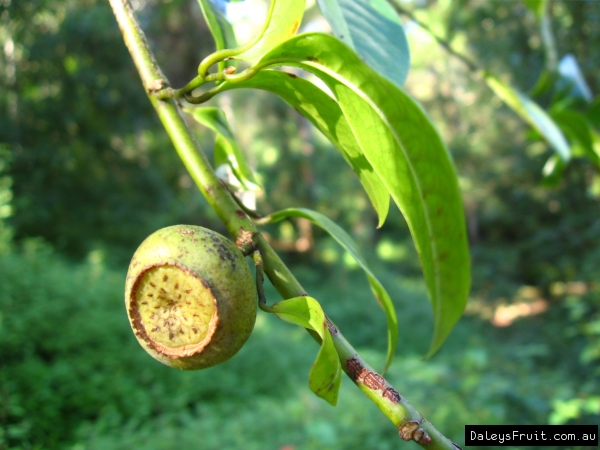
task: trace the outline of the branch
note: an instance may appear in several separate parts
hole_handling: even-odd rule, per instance
[[[467,56],[455,50],[451,45],[449,41],[436,34],[428,25],[416,18],[416,16],[411,12],[407,10],[400,4],[400,0],[389,0],[390,4],[397,13],[407,16],[409,18],[425,31],[441,46],[449,53],[461,61],[466,65],[470,72],[477,73],[481,72],[481,70],[476,62],[475,62]]]
[[[202,193],[219,216],[245,255],[250,255],[253,246],[259,250],[263,260],[265,273],[284,299],[305,295],[305,290],[244,212],[239,207],[227,189],[219,181],[205,156],[182,117],[179,105],[175,99],[159,99],[160,92],[169,88],[169,84],[156,62],[143,33],[135,18],[128,0],[109,0],[127,46],[137,68],[148,96],[185,166]],[[375,372],[346,340],[334,324],[330,321],[329,328],[344,371],[352,380],[380,409],[398,429],[400,437],[405,440],[414,440],[424,448],[452,450],[460,449],[438,431],[402,396],[380,375]]]

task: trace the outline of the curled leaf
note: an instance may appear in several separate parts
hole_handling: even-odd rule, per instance
[[[289,208],[274,213],[269,216],[270,221],[275,222],[282,220],[288,217],[301,217],[309,220],[326,231],[350,254],[363,270],[366,274],[373,292],[377,300],[385,313],[386,317],[388,332],[388,348],[385,368],[384,373],[388,369],[394,357],[397,345],[398,335],[398,323],[394,306],[389,295],[383,286],[372,272],[350,236],[345,231],[329,218],[318,212],[309,209],[301,208]]]
[[[341,382],[342,371],[340,361],[329,330],[326,316],[317,300],[311,297],[305,296],[297,297],[281,301],[267,308],[281,319],[289,323],[313,330],[321,337],[321,347],[309,374],[309,387],[316,394],[335,407]]]

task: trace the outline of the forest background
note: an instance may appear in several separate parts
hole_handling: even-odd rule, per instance
[[[182,445],[205,449],[393,449],[403,445],[383,415],[346,379],[336,409],[311,394],[305,378],[317,348],[305,333],[261,313],[249,342],[235,358],[210,370],[187,373],[164,367],[142,352],[129,328],[122,301],[126,267],[136,247],[150,232],[177,223],[197,224],[225,233],[222,225],[188,177],[148,101],[106,0],[0,1],[0,80],[0,448],[23,449],[170,449]],[[393,206],[386,225],[377,231],[375,214],[353,173],[336,150],[296,112],[268,93],[232,92],[213,100],[228,113],[243,148],[266,188],[257,198],[259,211],[267,213],[293,205],[315,209],[335,220],[352,234],[394,300],[400,320],[399,351],[388,378],[434,425],[455,442],[463,442],[465,424],[600,423],[600,180],[598,170],[587,158],[574,158],[559,177],[544,177],[543,168],[553,151],[480,80],[414,23],[403,16],[413,59],[406,90],[423,104],[447,142],[457,166],[466,209],[473,265],[473,283],[466,314],[441,350],[430,361],[421,360],[430,343],[431,317],[419,263],[404,220]],[[522,1],[414,1],[404,1],[405,7],[481,67],[529,93],[545,66],[545,50],[536,15]],[[383,366],[386,342],[385,318],[371,298],[367,280],[331,238],[300,219],[267,227],[271,242],[304,285],[373,366]],[[213,51],[213,43],[195,0],[137,0],[132,3],[173,86],[181,86],[193,76],[200,58]],[[600,91],[600,4],[596,1],[551,1],[550,14],[558,57],[573,54],[593,95]],[[314,4],[306,14],[304,30],[325,29]],[[242,16],[236,32],[250,34],[261,19]],[[214,136],[198,126],[194,128],[204,149],[211,154]],[[267,1],[247,0],[247,8],[266,12]],[[548,93],[535,99],[545,108],[554,101]],[[279,298],[274,290],[266,290],[270,300]]]

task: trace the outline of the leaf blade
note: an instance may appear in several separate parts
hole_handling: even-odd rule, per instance
[[[571,158],[571,150],[569,145],[560,129],[548,114],[536,103],[527,96],[496,78],[486,73],[485,78],[487,84],[494,92],[499,97],[515,112],[541,134],[544,138],[563,160],[566,162]]]
[[[470,284],[470,265],[464,211],[456,174],[451,158],[436,129],[420,107],[398,87],[363,63],[357,55],[333,37],[318,33],[307,33],[286,41],[266,55],[257,66],[282,65],[296,65],[314,73],[326,82],[334,80],[331,86],[349,123],[367,158],[390,192],[406,219],[419,254],[434,313],[434,334],[428,357],[437,350],[461,316],[465,306]]]
[[[305,4],[305,0],[271,0],[271,4],[265,24],[261,33],[256,41],[246,50],[235,57],[238,59],[254,62],[278,44],[295,35],[300,26],[304,12]]]
[[[363,270],[367,276],[371,288],[378,302],[384,311],[386,318],[388,333],[388,347],[385,366],[383,372],[385,373],[391,364],[397,347],[398,335],[398,322],[394,306],[388,293],[371,270],[351,238],[340,226],[324,215],[316,211],[304,208],[289,208],[273,213],[269,217],[274,223],[289,217],[299,217],[307,219],[327,232],[350,254]]]
[[[319,302],[310,296],[292,298],[278,302],[267,308],[281,319],[289,323],[313,330],[318,333],[322,340],[320,349],[309,373],[309,387],[315,394],[334,406],[336,405],[342,376],[341,364],[327,324],[327,319]]]
[[[331,26],[335,35],[360,55],[367,64],[399,86],[403,86],[406,80],[410,65],[410,52],[402,24],[391,6],[385,0],[317,0],[321,12]]]
[[[195,120],[214,131],[217,136],[215,143],[215,167],[224,163],[228,164],[236,177],[245,188],[249,190],[260,190],[261,186],[257,181],[243,153],[239,147],[223,111],[218,108],[210,107],[198,107],[185,111],[192,115]]]
[[[382,226],[388,214],[390,196],[387,189],[364,156],[337,103],[330,96],[308,81],[294,75],[279,71],[269,70],[263,70],[248,80],[237,83],[225,83],[222,89],[252,88],[265,90],[276,94],[310,120],[338,149],[357,175],[378,215],[378,227]]]
[[[216,46],[216,50],[220,50],[228,48],[236,48],[237,44],[233,30],[231,25],[225,16],[225,12],[223,3],[219,3],[212,0],[197,0],[200,6],[206,21],[215,41]]]

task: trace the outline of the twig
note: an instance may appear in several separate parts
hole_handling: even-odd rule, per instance
[[[400,5],[400,0],[389,0],[390,4],[398,14],[406,15],[409,18],[425,31],[441,46],[449,53],[463,62],[472,73],[479,73],[481,70],[477,64],[477,63],[465,55],[455,50],[451,45],[449,41],[436,34],[428,25],[416,18],[414,14]]]
[[[265,273],[284,299],[307,295],[301,285],[254,225],[246,214],[241,211],[229,192],[219,181],[204,154],[192,135],[181,115],[180,108],[174,99],[159,100],[154,93],[170,86],[157,64],[143,33],[136,20],[128,0],[109,0],[125,41],[140,75],[149,98],[184,164],[202,193],[224,223],[229,232],[236,241],[245,240],[251,234],[255,246],[260,252]],[[372,400],[397,428],[402,439],[407,440],[414,440],[424,448],[454,450],[459,448],[438,431],[402,396],[381,376],[374,371],[345,339],[333,323],[329,321],[329,328],[344,371],[361,390]]]

